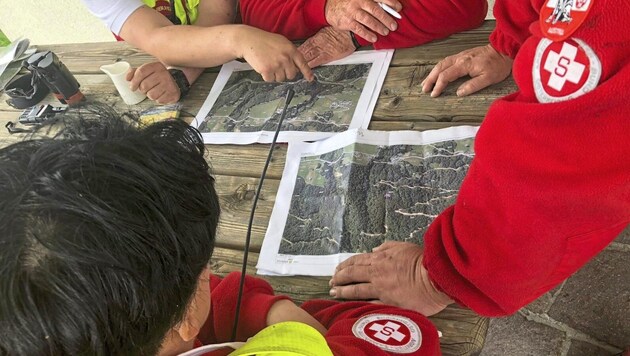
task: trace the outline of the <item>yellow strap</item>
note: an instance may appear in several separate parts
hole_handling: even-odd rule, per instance
[[[198,9],[200,0],[185,0],[187,6],[188,18],[190,18],[191,24],[195,23],[198,17]],[[175,9],[176,15],[179,19],[182,24],[189,24],[188,21],[182,0],[175,0]],[[155,8],[156,0],[142,0],[144,4],[151,8]]]
[[[309,325],[297,322],[284,322],[269,326],[264,329],[248,340],[246,344],[242,347],[229,354],[229,356],[250,356],[254,355],[263,356],[288,355],[297,356],[333,356],[332,352],[328,346],[324,337],[315,329]]]

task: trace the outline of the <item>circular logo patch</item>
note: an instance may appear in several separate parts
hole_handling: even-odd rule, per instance
[[[548,103],[569,100],[580,96],[592,90],[598,85],[602,71],[601,62],[593,50],[582,40],[574,38],[559,42],[554,42],[544,37],[538,44],[533,64],[533,83],[536,96],[540,103]]]
[[[354,335],[371,343],[383,350],[400,354],[416,352],[422,344],[422,334],[418,325],[413,321],[406,317],[396,315],[380,314],[371,314],[363,317],[357,320],[353,326],[352,330]]]

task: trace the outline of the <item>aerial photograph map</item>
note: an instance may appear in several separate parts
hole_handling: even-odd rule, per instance
[[[473,158],[473,137],[421,145],[399,145],[385,146],[357,143],[320,155],[302,157],[300,163],[286,223],[279,249],[279,254],[296,255],[325,255],[368,252],[386,240],[408,241],[421,244],[427,227],[439,213],[454,202],[459,188]]]
[[[370,70],[372,63],[351,64],[323,66],[314,69],[316,80],[309,83],[300,75],[296,80],[279,83],[265,82],[259,74],[252,70],[234,71],[209,112],[198,127],[201,132],[241,132],[274,131],[279,120],[288,88],[292,87],[296,91],[287,113],[287,118],[283,125],[283,131],[296,131],[339,132],[347,130],[351,122]]]

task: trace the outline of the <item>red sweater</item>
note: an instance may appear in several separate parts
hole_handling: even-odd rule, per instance
[[[437,331],[430,321],[420,314],[395,307],[364,302],[350,302],[342,303],[334,301],[316,300],[303,303],[302,308],[314,317],[328,329],[325,338],[334,355],[345,356],[368,356],[393,355],[398,353],[385,351],[379,347],[384,344],[409,350],[413,349],[414,339],[420,340],[418,350],[407,353],[408,355],[425,356],[441,355]],[[211,310],[208,320],[200,332],[198,347],[202,344],[213,344],[226,342],[230,339],[237,297],[240,273],[233,272],[223,279],[215,276],[211,276]],[[271,286],[264,280],[248,276],[246,280],[239,322],[237,341],[244,341],[266,327],[266,316],[271,306],[280,299],[289,299],[284,296],[274,296]],[[214,356],[230,354],[231,348],[207,353]],[[387,330],[387,321],[392,323]]]
[[[592,0],[594,5],[586,20],[567,41],[552,43],[544,40],[538,23],[539,11],[548,0],[497,0],[495,10],[497,28],[491,36],[491,43],[498,51],[515,57],[512,74],[520,90],[493,103],[476,137],[475,149],[476,155],[455,204],[440,215],[426,233],[424,264],[432,280],[438,287],[457,301],[483,315],[495,316],[513,313],[570,276],[612,241],[630,223],[630,102],[627,98],[630,87],[630,29],[630,1]],[[569,94],[576,98],[560,98]]]
[[[400,48],[416,46],[433,40],[447,37],[454,33],[478,27],[486,16],[487,10],[487,0],[400,0],[403,5],[401,13],[402,19],[398,20],[398,29],[387,36],[379,36],[373,48],[382,49]],[[325,17],[325,10],[326,0],[240,0],[240,9],[243,23],[271,32],[282,34],[291,40],[300,40],[308,38],[324,27],[329,26]],[[358,41],[363,45],[370,45],[368,41],[358,37]]]

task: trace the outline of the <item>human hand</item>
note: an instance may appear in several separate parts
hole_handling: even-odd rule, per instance
[[[370,42],[376,42],[377,38],[375,32],[383,36],[389,35],[389,31],[395,31],[398,26],[395,19],[379,6],[377,2],[373,0],[327,0],[325,7],[325,15],[327,22],[337,30],[351,31]],[[397,0],[378,0],[378,2],[388,5],[396,11],[402,11],[402,4]]]
[[[126,80],[130,82],[130,87],[132,91],[139,90],[147,95],[151,100],[155,101],[159,104],[168,104],[177,102],[180,98],[180,90],[173,78],[164,65],[160,62],[151,62],[143,65],[137,68],[131,68],[126,75]]]
[[[422,83],[422,90],[425,94],[431,92],[431,97],[436,97],[440,95],[449,83],[461,77],[468,75],[473,78],[461,84],[457,91],[457,96],[465,96],[473,93],[493,84],[499,83],[508,77],[511,71],[513,60],[508,56],[502,54],[497,51],[490,45],[473,48],[445,58],[436,65]]]
[[[429,278],[427,270],[422,266],[423,249],[416,244],[403,242],[387,242],[373,250],[373,252],[353,256],[340,264],[330,282],[332,288],[331,295],[339,299],[352,299],[377,300],[383,303],[417,311],[426,316],[434,315],[453,302],[446,294],[437,290]]]
[[[274,303],[267,314],[267,326],[288,321],[294,321],[306,324],[318,330],[322,335],[326,335],[327,329],[312,316],[289,300],[283,299]]]
[[[339,31],[329,26],[321,29],[316,34],[305,41],[298,49],[303,55],[305,59],[308,63],[309,67],[314,68],[320,65],[339,59],[346,57],[354,52],[355,48],[349,31]]]
[[[237,54],[237,57],[244,58],[252,67],[257,72],[262,75],[263,79],[268,82],[272,81],[281,82],[287,79],[293,79],[300,72],[303,74],[305,79],[309,81],[313,80],[314,76],[311,70],[303,56],[291,42],[281,35],[269,33],[249,26],[242,26],[242,33],[239,37],[240,50]]]

